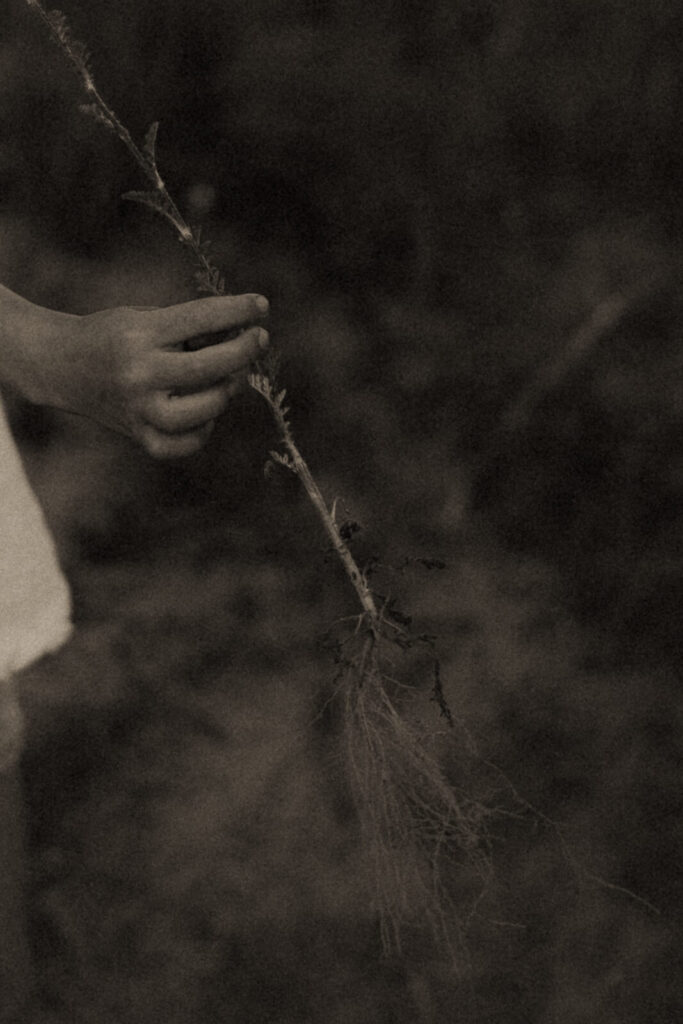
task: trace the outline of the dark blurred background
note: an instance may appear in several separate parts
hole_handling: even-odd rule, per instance
[[[574,873],[539,826],[500,845],[501,907],[471,939],[471,960],[456,983],[425,957],[382,965],[348,848],[351,827],[319,778],[320,743],[304,725],[330,671],[319,637],[350,602],[294,482],[261,472],[273,435],[255,394],[238,400],[204,454],[187,462],[162,466],[97,428],[13,403],[13,423],[73,584],[78,633],[69,648],[26,674],[33,734],[27,770],[35,821],[37,927],[52,1002],[67,1019],[197,1021],[428,1021],[453,1020],[454,990],[465,1021],[671,1023],[680,1016],[680,670],[683,582],[682,309],[679,288],[683,233],[681,3],[663,0],[575,0],[545,5],[523,0],[119,0],[70,0],[66,11],[75,37],[87,42],[98,87],[137,138],[158,119],[161,173],[191,221],[202,224],[232,290],[268,294],[297,436],[326,492],[360,525],[361,556],[444,558],[448,570],[408,585],[404,600],[441,637],[450,697],[472,724],[484,749],[543,813],[567,824],[591,871],[655,904],[660,913]],[[120,142],[81,113],[79,85],[24,2],[0,0],[0,277],[38,303],[83,313],[114,304],[163,304],[192,296],[192,269],[166,225],[120,195],[141,182]],[[304,751],[284,771],[272,749],[304,731]],[[263,781],[271,769],[287,780],[284,798]],[[112,830],[123,839],[105,858],[101,838]],[[187,794],[213,794],[199,815]],[[106,907],[109,932],[90,948]]]

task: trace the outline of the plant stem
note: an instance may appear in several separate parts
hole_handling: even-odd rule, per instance
[[[53,40],[60,48],[80,80],[91,102],[87,110],[118,136],[154,189],[153,193],[131,193],[130,197],[148,205],[170,222],[178,233],[180,240],[190,251],[199,268],[202,286],[215,295],[225,295],[224,279],[207,256],[199,236],[187,222],[169,192],[158,170],[155,156],[156,124],[151,127],[142,149],[98,90],[88,66],[85,48],[73,39],[63,16],[58,12],[47,12],[38,0],[25,0],[35,10],[46,25]],[[280,403],[274,397],[273,384],[261,365],[256,364],[257,373],[250,376],[250,384],[269,404],[279,435],[280,442],[289,454],[288,466],[299,478],[326,531],[356,593],[374,636],[378,634],[381,621],[372,593],[348,546],[345,542],[317,484],[293,437]]]
[[[282,439],[292,459],[294,471],[299,478],[311,502],[315,508],[354,588],[361,604],[368,618],[371,629],[376,633],[379,625],[379,614],[372,594],[368,587],[365,577],[359,568],[348,546],[342,538],[336,523],[326,504],[322,494],[306,462],[291,436]]]
[[[329,510],[323,495],[306,461],[294,440],[286,415],[287,410],[283,407],[284,391],[275,396],[271,382],[265,375],[252,374],[249,379],[250,384],[264,399],[270,407],[280,440],[289,455],[283,457],[273,453],[279,462],[296,474],[325,529],[356,593],[370,626],[373,636],[378,636],[381,622],[381,617],[364,575],[341,534],[333,512]]]
[[[46,25],[53,40],[63,52],[72,68],[79,78],[101,121],[113,131],[124,144],[137,164],[153,186],[161,201],[157,208],[176,229],[182,242],[190,248],[196,260],[205,272],[211,273],[212,265],[202,250],[201,245],[170,194],[159,172],[153,152],[144,152],[136,143],[128,130],[101,94],[87,65],[83,48],[74,43],[66,26],[55,17],[56,12],[48,13],[37,0],[26,0]],[[215,294],[222,294],[221,290],[215,289]]]

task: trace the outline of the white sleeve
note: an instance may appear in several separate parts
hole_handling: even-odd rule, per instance
[[[50,534],[41,508],[29,484],[0,400],[0,683],[44,654],[57,648],[67,639],[71,630],[71,605],[68,585],[59,564],[54,542]]]

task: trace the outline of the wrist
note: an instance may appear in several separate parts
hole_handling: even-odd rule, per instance
[[[74,322],[81,321],[79,317],[44,308],[0,287],[0,383],[7,385],[27,400],[35,404],[59,407],[63,405],[59,383],[64,371],[65,343],[73,330]]]

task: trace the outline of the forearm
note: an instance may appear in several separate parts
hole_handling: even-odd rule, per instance
[[[60,340],[80,318],[41,307],[21,297],[0,284],[0,385],[10,386],[28,400],[40,404],[53,404],[53,399],[47,367],[58,355]]]

